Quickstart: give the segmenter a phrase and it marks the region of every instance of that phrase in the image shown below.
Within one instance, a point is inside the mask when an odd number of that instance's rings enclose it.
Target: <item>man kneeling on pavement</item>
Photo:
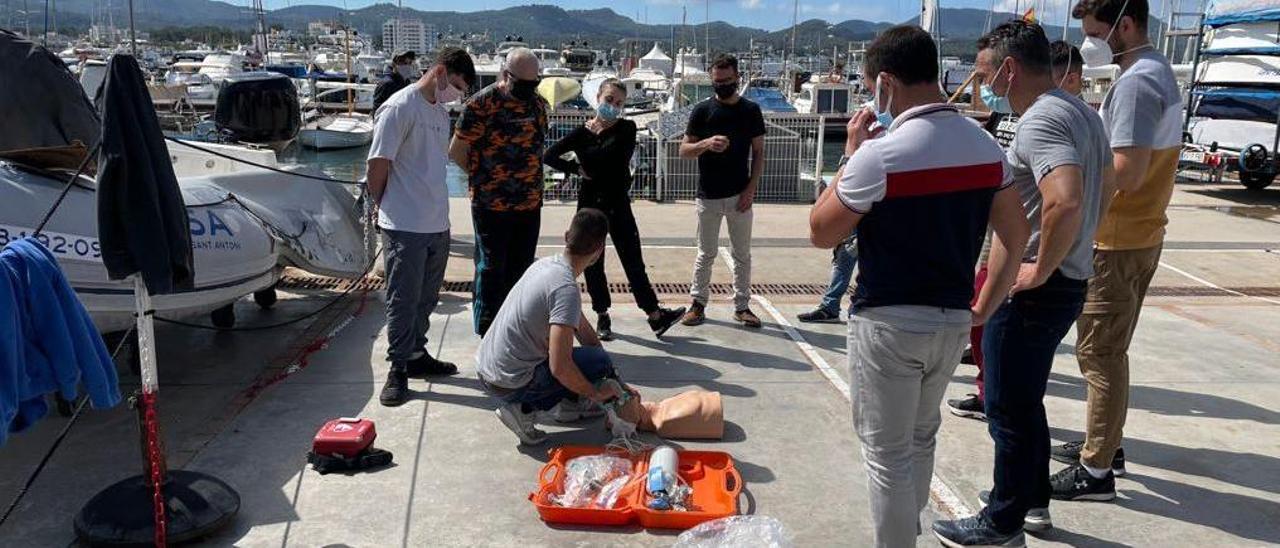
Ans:
[[[477,352],[478,376],[484,390],[503,402],[496,412],[502,423],[516,434],[522,444],[533,445],[545,442],[547,434],[536,427],[537,412],[553,410],[556,421],[569,422],[604,414],[599,404],[620,396],[614,383],[600,383],[607,378],[617,378],[614,368],[595,331],[581,311],[580,290],[576,280],[604,251],[608,225],[607,217],[599,209],[583,208],[576,213],[565,236],[566,245],[561,253],[540,259],[528,268],[503,302]],[[573,347],[574,338],[583,346]]]

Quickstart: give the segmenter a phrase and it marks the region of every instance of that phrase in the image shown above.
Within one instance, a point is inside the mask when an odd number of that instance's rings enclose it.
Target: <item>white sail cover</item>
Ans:
[[[1212,57],[1205,60],[1200,64],[1196,80],[1198,85],[1257,85],[1280,86],[1280,56],[1262,55],[1233,55],[1220,57]]]
[[[1264,22],[1246,22],[1229,24],[1215,28],[1207,36],[1207,43],[1202,52],[1208,55],[1265,54],[1275,55],[1280,54],[1280,21],[1268,21]]]
[[[1280,20],[1280,0],[1213,0],[1207,10],[1205,24],[1212,26],[1218,26],[1235,23],[1248,22],[1275,21]]]

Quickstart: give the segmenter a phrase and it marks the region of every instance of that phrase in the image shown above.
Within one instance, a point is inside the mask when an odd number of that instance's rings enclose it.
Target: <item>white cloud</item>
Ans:
[[[739,0],[738,5],[744,9],[750,10],[754,10],[761,9],[764,5],[763,0]]]

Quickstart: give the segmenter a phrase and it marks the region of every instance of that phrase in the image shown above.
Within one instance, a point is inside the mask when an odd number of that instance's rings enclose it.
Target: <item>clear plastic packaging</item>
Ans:
[[[575,508],[612,508],[622,488],[632,476],[632,463],[626,459],[605,455],[591,455],[574,458],[567,462],[563,494],[549,496],[551,502],[562,507]]]
[[[794,544],[791,534],[781,522],[768,516],[748,515],[744,516],[732,516],[711,521],[701,524],[680,534],[673,548],[733,548],[747,546],[763,548],[793,548]]]

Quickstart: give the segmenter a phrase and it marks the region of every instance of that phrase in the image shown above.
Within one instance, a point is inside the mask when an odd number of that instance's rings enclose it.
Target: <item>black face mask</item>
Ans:
[[[734,82],[718,83],[713,84],[714,93],[721,99],[727,99],[733,96],[737,91],[739,82],[735,81]]]
[[[510,82],[510,92],[515,98],[526,101],[531,99],[535,96],[537,88],[540,82],[539,80],[522,80],[513,78]]]

